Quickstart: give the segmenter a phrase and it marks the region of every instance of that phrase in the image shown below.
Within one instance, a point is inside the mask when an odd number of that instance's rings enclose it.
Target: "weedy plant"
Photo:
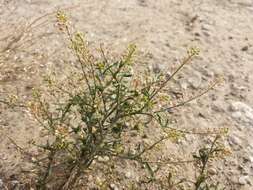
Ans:
[[[76,64],[70,74],[63,81],[59,81],[54,73],[44,78],[47,85],[45,89],[34,89],[32,100],[26,105],[30,112],[43,128],[43,133],[48,137],[47,143],[38,146],[43,149],[45,157],[34,160],[39,169],[37,184],[37,189],[73,189],[81,176],[100,158],[123,159],[135,161],[146,168],[150,177],[150,182],[156,180],[154,171],[150,165],[155,162],[148,159],[149,152],[164,141],[169,139],[174,140],[186,134],[192,132],[175,129],[170,126],[170,110],[182,106],[203,95],[215,86],[217,81],[204,91],[186,101],[173,105],[166,91],[168,84],[175,75],[199,53],[196,48],[191,48],[179,66],[171,75],[161,74],[154,74],[148,69],[135,64],[136,45],[130,45],[125,53],[117,60],[110,58],[102,47],[95,53],[91,52],[83,34],[79,32],[73,32],[64,13],[59,11],[57,15],[57,23],[61,31],[66,34],[70,43],[70,47],[76,58]],[[201,171],[194,184],[196,190],[218,189],[218,186],[208,186],[206,170],[209,159],[219,152],[224,152],[224,148],[216,147],[220,135],[224,134],[224,130],[214,132],[210,131],[206,133],[216,136],[210,148],[201,149],[192,162],[198,162]],[[146,144],[139,141],[130,140],[128,144],[125,139],[137,138],[130,135],[132,130],[139,131],[136,135],[142,138],[150,138],[140,131],[144,129],[159,128],[162,134],[156,136],[152,143]],[[186,180],[173,183],[171,173],[163,185],[172,189]],[[155,161],[160,164],[164,161]]]

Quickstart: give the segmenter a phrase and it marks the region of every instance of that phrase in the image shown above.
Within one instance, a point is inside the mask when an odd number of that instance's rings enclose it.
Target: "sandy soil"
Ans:
[[[172,70],[185,53],[187,48],[191,46],[198,46],[201,50],[201,55],[179,75],[174,85],[180,91],[184,92],[188,96],[200,89],[205,89],[211,81],[221,75],[225,78],[225,83],[200,99],[176,111],[175,115],[176,121],[175,126],[185,129],[202,128],[215,128],[228,127],[230,132],[226,145],[232,150],[232,154],[226,161],[218,162],[211,167],[222,181],[226,181],[227,189],[242,190],[249,190],[253,188],[253,86],[253,0],[127,0],[56,0],[52,1],[46,0],[0,0],[0,50],[4,49],[9,42],[4,38],[13,32],[16,36],[21,29],[14,26],[23,26],[42,15],[46,14],[61,8],[67,8],[67,12],[71,15],[71,19],[76,28],[87,33],[87,39],[93,44],[103,43],[107,46],[113,47],[113,51],[120,52],[131,42],[136,43],[142,53],[148,55],[146,62],[155,69],[166,70]],[[16,48],[14,53],[8,51],[9,57],[1,51],[2,56],[0,60],[0,97],[5,97],[8,92],[17,92],[23,96],[30,94],[32,87],[40,84],[40,77],[54,66],[64,73],[64,61],[67,57],[62,48],[62,39],[55,30],[51,15],[48,15],[40,25],[34,25],[27,39],[32,41],[22,42],[22,46]],[[22,147],[29,148],[28,141],[39,137],[39,132],[25,113],[19,110],[10,111],[1,106],[0,111],[0,175],[7,175],[15,180],[17,172],[29,170],[29,163],[24,163],[24,159],[11,143],[8,137],[12,138]],[[191,136],[175,145],[179,155],[189,155],[203,142],[202,137]]]

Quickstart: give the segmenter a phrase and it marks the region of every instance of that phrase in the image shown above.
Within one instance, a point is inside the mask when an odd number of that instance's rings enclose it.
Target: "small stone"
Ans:
[[[127,173],[126,171],[125,177],[127,178],[131,178],[132,175],[130,171],[128,171]]]
[[[114,184],[110,184],[110,189],[113,190],[119,190],[119,188]]]
[[[250,176],[244,176],[240,177],[238,181],[240,185],[246,185],[248,181],[249,177]]]
[[[206,31],[201,32],[205,35],[203,36],[209,37],[210,35],[210,33]]]
[[[111,159],[107,156],[103,156],[105,157],[99,156],[98,159],[99,162],[107,162]]]
[[[230,136],[228,140],[230,145],[241,145],[242,143],[242,142],[237,136],[233,135],[231,136]]]
[[[147,7],[147,3],[146,0],[138,0],[138,3],[140,6]]]
[[[247,89],[247,87],[238,85],[239,84],[233,83],[231,85],[231,90],[234,91],[246,91]]]
[[[188,82],[193,89],[197,89],[201,87],[202,81],[201,75],[199,73],[195,72],[196,73],[193,73],[191,77],[188,78]]]
[[[188,83],[185,81],[180,81],[180,85],[183,90],[186,90],[188,87]]]
[[[167,70],[165,75],[166,79],[169,79],[172,75],[172,73],[168,71]]]
[[[153,64],[152,67],[152,71],[156,74],[158,74],[164,71],[165,71],[165,65],[159,64]]]
[[[210,175],[214,175],[218,173],[217,172],[215,168],[211,168],[208,170]]]
[[[193,34],[198,37],[201,36],[200,33],[196,32]]]
[[[206,117],[203,113],[199,112],[198,115],[198,116],[202,118],[206,118]]]
[[[248,46],[245,46],[240,49],[243,51],[247,51],[248,50]]]
[[[166,47],[171,47],[170,43],[168,42],[166,43],[165,44]]]
[[[202,24],[201,29],[203,31],[211,31],[211,28],[209,24]]]
[[[228,77],[228,82],[230,82],[231,83],[235,81],[235,76],[231,74],[229,74]]]
[[[239,165],[238,165],[237,169],[238,167],[238,170],[242,171],[244,168],[245,167],[241,164]]]
[[[14,181],[11,181],[11,187],[14,189],[18,188],[20,184],[20,182],[16,180],[12,180]]]
[[[198,89],[201,83],[199,80],[197,80],[190,78],[189,81],[191,85],[193,88],[194,89]]]
[[[92,175],[89,175],[88,178],[88,182],[92,182],[94,180]]]
[[[232,117],[239,123],[240,123],[244,126],[253,126],[253,109],[248,105],[242,102],[232,102],[230,106],[230,111],[232,111]]]
[[[0,179],[0,189],[4,188],[4,184],[2,179]]]
[[[215,75],[214,72],[209,69],[203,69],[202,74],[203,72],[203,75],[207,77],[214,78]]]
[[[213,111],[218,112],[224,112],[224,110],[222,106],[215,104],[214,103],[211,107]]]

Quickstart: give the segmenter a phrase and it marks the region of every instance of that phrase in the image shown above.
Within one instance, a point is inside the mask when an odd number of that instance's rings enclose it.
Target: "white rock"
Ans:
[[[231,88],[231,90],[236,91],[243,91],[247,90],[247,87],[243,86],[239,86],[238,84],[234,83],[232,83]]]
[[[216,112],[224,112],[224,106],[220,103],[216,102],[212,102],[214,103],[211,105],[212,110]]]
[[[125,177],[127,178],[131,178],[132,175],[130,171],[128,171],[127,173],[126,171]]]
[[[249,160],[252,164],[253,166],[253,156],[249,156]]]
[[[151,68],[151,69],[154,73],[158,74],[162,72],[166,71],[166,69],[165,65],[161,64],[156,64],[158,63],[154,64],[153,64]]]
[[[0,180],[0,189],[4,188],[4,184],[1,178]]]
[[[188,88],[189,84],[184,80],[182,80],[181,82],[180,80],[180,85],[182,89],[186,90]]]
[[[200,73],[198,72],[192,72],[190,77],[187,78],[187,80],[190,85],[193,89],[197,89],[201,88],[202,82],[202,77]]]
[[[190,84],[194,89],[198,89],[200,87],[201,83],[201,79],[197,77],[196,78],[192,77],[188,79],[188,80]]]
[[[218,173],[217,172],[215,168],[210,168],[208,171],[210,175],[214,175]]]
[[[92,175],[89,175],[88,177],[88,181],[91,182],[94,180]]]
[[[110,184],[110,188],[113,190],[119,190],[119,188],[114,184]]]
[[[232,117],[239,123],[243,124],[245,126],[253,126],[253,109],[248,105],[242,102],[232,102],[230,106],[230,110],[232,111]]]
[[[246,185],[248,181],[249,177],[250,176],[241,176],[238,181],[240,185]]]
[[[107,162],[111,159],[107,156],[103,156],[105,157],[99,156],[98,159],[99,162]]]
[[[19,189],[19,186],[20,182],[16,180],[12,180],[14,181],[11,181],[11,186],[14,187],[16,188],[14,189]]]
[[[229,144],[232,145],[242,145],[242,141],[239,139],[240,138],[235,135],[231,135],[233,136],[230,136],[228,140],[229,140]]]

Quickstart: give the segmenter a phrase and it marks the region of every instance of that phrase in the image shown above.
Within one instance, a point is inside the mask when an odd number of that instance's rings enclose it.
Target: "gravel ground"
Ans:
[[[214,163],[212,167],[212,172],[218,175],[219,180],[226,181],[227,189],[240,190],[249,190],[253,188],[253,83],[253,0],[247,0],[147,0],[52,0],[0,0],[0,50],[5,48],[11,39],[5,38],[11,34],[17,37],[23,27],[42,15],[48,14],[33,25],[29,35],[23,36],[22,40],[10,47],[16,51],[10,52],[1,52],[0,63],[0,97],[4,97],[6,93],[18,91],[24,97],[30,94],[33,87],[40,84],[41,76],[53,67],[64,73],[66,69],[64,62],[68,57],[62,47],[62,38],[55,30],[51,13],[60,8],[66,10],[76,28],[87,33],[87,38],[91,45],[104,44],[116,52],[120,52],[130,43],[136,43],[142,55],[148,55],[145,60],[154,70],[171,71],[178,63],[189,47],[196,46],[200,48],[201,52],[200,56],[179,75],[173,85],[187,97],[199,90],[203,89],[219,76],[223,76],[225,83],[198,100],[193,102],[189,105],[176,110],[174,126],[184,129],[199,129],[229,127],[229,135],[225,145],[233,152],[225,161]],[[15,186],[20,171],[29,170],[30,164],[25,162],[23,157],[15,148],[7,137],[14,139],[22,147],[28,148],[36,153],[36,149],[31,148],[27,142],[32,139],[39,139],[39,133],[32,121],[21,110],[10,111],[1,106],[0,111],[0,174],[12,180]],[[171,152],[177,152],[178,156],[189,155],[205,141],[202,137],[190,136],[175,145],[167,144]],[[121,189],[126,182],[120,184],[112,184],[111,189]],[[133,170],[126,172],[127,177],[131,176],[138,177]],[[186,175],[195,176],[194,171],[190,169],[185,171]],[[0,190],[4,182],[0,178]],[[184,172],[178,174],[183,176]]]

